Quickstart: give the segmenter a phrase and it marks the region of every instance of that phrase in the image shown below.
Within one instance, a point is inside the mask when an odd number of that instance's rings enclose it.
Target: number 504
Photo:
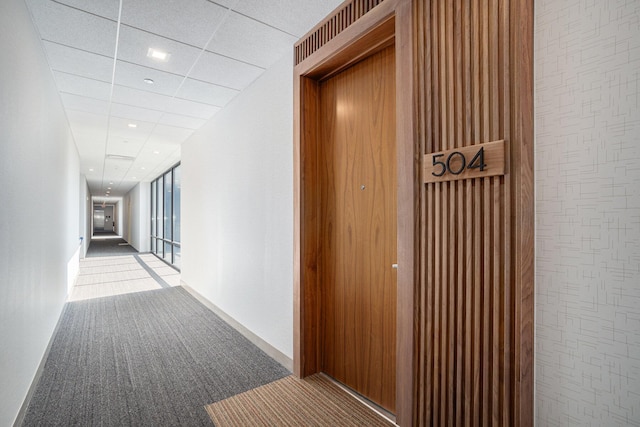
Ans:
[[[484,178],[492,176],[504,175],[506,163],[504,139],[488,142],[465,146],[439,152],[425,154],[423,158],[423,183],[430,183],[479,178]]]
[[[484,160],[484,147],[481,147],[469,162],[467,164],[467,159],[464,154],[458,151],[453,151],[444,159],[445,154],[434,154],[432,157],[433,167],[439,167],[439,170],[434,170],[431,175],[438,177],[442,176],[447,172],[455,175],[459,175],[466,169],[478,169],[483,172],[486,166],[487,166]]]

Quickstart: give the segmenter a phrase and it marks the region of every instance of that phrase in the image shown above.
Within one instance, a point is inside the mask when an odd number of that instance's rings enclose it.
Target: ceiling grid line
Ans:
[[[71,132],[79,152],[81,173],[85,175],[92,196],[103,198],[108,185],[112,197],[122,197],[139,183],[149,181],[180,161],[181,145],[284,55],[291,55],[295,41],[340,4],[342,0],[171,0],[21,0],[26,3],[57,86]],[[160,49],[170,54],[169,61],[157,62],[148,56],[148,48]],[[129,123],[138,125],[135,129],[127,127]]]
[[[237,11],[233,11],[236,13],[242,16],[269,27],[282,32],[293,37],[299,38],[300,36],[283,30],[279,28],[265,22],[257,19],[246,14]],[[212,3],[221,6],[223,5],[211,0],[206,0]]]
[[[122,8],[122,4],[123,0],[119,0],[118,21],[117,25],[114,55],[110,96],[108,107],[107,125],[105,141],[105,150],[103,162],[101,185],[101,192],[104,192],[104,187],[105,169],[107,157],[108,146],[110,130],[111,114],[113,94],[113,89],[114,89],[118,54],[120,21],[121,19]],[[106,193],[105,196],[109,196]]]
[[[146,69],[173,75],[182,78],[182,74],[175,73],[168,71],[159,70],[155,68],[122,59],[118,59],[118,61],[127,64]],[[208,82],[209,81],[198,79],[193,77],[189,77],[191,80],[226,89],[234,90],[239,92],[239,89],[230,86],[226,86],[221,84]],[[102,80],[84,76],[70,72],[55,68],[50,69],[52,70],[61,73],[83,78],[87,78],[104,83],[110,83],[110,81]],[[69,47],[67,48],[90,53],[81,49],[77,49],[73,47],[64,45],[48,40],[42,40],[62,46]],[[256,65],[245,63],[246,64],[258,68],[263,68]],[[112,59],[111,57],[106,55],[100,55],[106,58]],[[115,86],[131,87],[132,86],[120,85]],[[145,92],[155,93],[153,91],[145,90]],[[228,58],[223,55],[214,54],[226,58]],[[264,67],[262,70],[265,71]],[[243,61],[236,61],[239,62]]]
[[[172,98],[175,98],[177,95],[192,71],[202,56],[210,42],[212,41],[220,27],[222,26],[232,11],[231,7],[229,7],[225,15],[219,22],[214,29],[209,39],[196,58],[190,68],[185,75],[182,81],[176,90]],[[149,138],[147,138],[142,146],[139,151],[138,154],[142,151],[148,142]],[[148,135],[151,135],[157,126],[160,120],[158,120],[153,126],[151,133]],[[132,164],[127,172],[134,166]],[[235,0],[235,4],[237,4],[239,0]]]

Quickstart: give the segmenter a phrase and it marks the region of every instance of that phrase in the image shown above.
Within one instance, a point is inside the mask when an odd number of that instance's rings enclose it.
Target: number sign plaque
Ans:
[[[428,154],[424,156],[424,183],[439,182],[502,175],[505,173],[505,163],[504,140],[490,142],[458,148],[440,152]]]

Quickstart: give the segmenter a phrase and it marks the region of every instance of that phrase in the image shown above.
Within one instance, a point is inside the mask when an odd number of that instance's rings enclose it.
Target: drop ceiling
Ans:
[[[292,45],[326,15],[338,6],[343,0],[25,0],[41,38],[80,155],[81,173],[86,176],[92,195],[97,198],[121,198],[138,183],[151,181],[180,160],[181,144],[286,53],[292,55]],[[150,47],[169,54],[168,61],[159,61],[148,56]]]

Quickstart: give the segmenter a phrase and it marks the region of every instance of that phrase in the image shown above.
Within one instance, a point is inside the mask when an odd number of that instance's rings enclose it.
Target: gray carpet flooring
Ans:
[[[24,426],[187,426],[212,425],[203,406],[285,377],[289,372],[261,351],[180,287],[67,303],[44,369],[25,416]]]
[[[109,239],[92,239],[89,247],[87,251],[86,257],[98,257],[109,256],[126,255],[137,252],[132,246],[128,245],[124,239],[120,238],[111,238]]]

